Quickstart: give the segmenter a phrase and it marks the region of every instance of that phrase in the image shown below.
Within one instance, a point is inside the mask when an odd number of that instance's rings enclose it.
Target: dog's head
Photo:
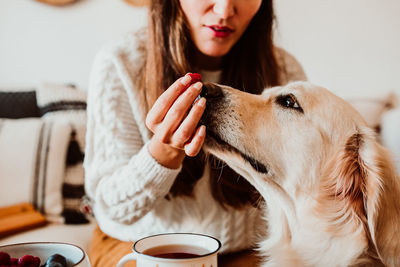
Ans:
[[[202,119],[207,128],[205,150],[217,156],[256,187],[268,203],[272,190],[280,190],[291,196],[306,194],[315,199],[316,211],[322,216],[329,217],[337,231],[341,227],[351,231],[362,228],[368,241],[373,248],[372,254],[377,254],[381,261],[389,266],[400,265],[400,207],[399,203],[400,187],[394,167],[385,149],[378,144],[372,131],[368,129],[363,119],[348,103],[327,90],[308,83],[298,82],[282,87],[275,87],[264,91],[263,95],[253,95],[228,87],[209,83],[204,85],[207,107]]]

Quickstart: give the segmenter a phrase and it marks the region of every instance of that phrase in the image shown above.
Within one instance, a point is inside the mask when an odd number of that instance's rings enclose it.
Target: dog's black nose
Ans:
[[[223,96],[222,88],[218,85],[213,83],[205,82],[207,83],[203,83],[202,90],[200,94],[200,96],[207,98],[205,99],[218,98]]]

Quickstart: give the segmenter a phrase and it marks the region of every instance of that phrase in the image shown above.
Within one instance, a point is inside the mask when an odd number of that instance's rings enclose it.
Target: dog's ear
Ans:
[[[366,186],[366,191],[364,197],[365,208],[368,220],[368,228],[373,242],[376,248],[378,254],[385,266],[400,266],[400,203],[399,199],[400,195],[400,182],[390,153],[384,148],[371,140],[367,140],[361,151],[361,159],[364,163],[367,169]]]
[[[349,137],[344,148],[335,160],[331,161],[328,188],[324,188],[330,192],[330,197],[340,201],[341,207],[351,214],[355,214],[355,220],[362,224],[367,234],[370,243],[374,248],[379,259],[387,266],[400,266],[400,185],[394,165],[387,150],[378,144],[373,133],[367,129],[362,129]]]

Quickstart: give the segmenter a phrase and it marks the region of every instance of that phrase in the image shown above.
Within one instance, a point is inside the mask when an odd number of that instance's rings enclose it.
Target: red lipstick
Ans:
[[[206,26],[214,33],[212,34],[216,37],[222,37],[220,38],[228,37],[234,31],[230,28],[225,26],[215,25],[209,25],[211,26]]]

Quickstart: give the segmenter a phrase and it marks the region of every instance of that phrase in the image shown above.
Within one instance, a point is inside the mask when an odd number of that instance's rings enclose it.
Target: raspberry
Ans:
[[[196,73],[190,73],[188,74],[191,78],[190,86],[192,84],[194,84],[202,79],[200,74]],[[201,97],[200,95],[193,101],[192,105],[196,103]]]
[[[189,75],[191,78],[191,84],[193,84],[199,81],[201,81],[201,79],[202,79],[200,74],[196,73],[189,73]]]
[[[10,259],[10,255],[9,254],[4,252],[0,252],[0,265],[10,265],[11,263]]]
[[[11,262],[10,260],[11,264],[12,265],[18,265],[18,258],[11,258]]]
[[[20,258],[19,258],[18,262],[18,266],[21,267],[39,267],[40,263],[40,259],[31,255],[25,255]]]
[[[40,265],[40,258],[38,257],[34,257],[34,266],[39,267]]]

